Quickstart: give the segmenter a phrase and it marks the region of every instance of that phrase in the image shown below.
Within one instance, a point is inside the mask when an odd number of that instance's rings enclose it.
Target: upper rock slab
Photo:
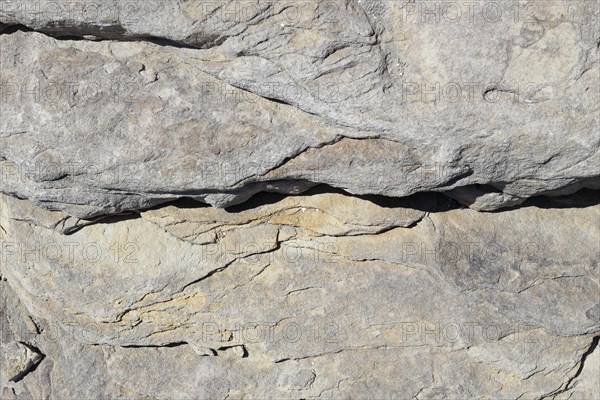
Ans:
[[[533,195],[569,193],[583,187],[599,188],[598,116],[600,111],[598,2],[579,1],[499,2],[477,4],[416,2],[367,2],[364,8],[356,1],[109,1],[97,3],[62,1],[32,3],[5,1],[0,3],[1,114],[0,125],[0,191],[84,218],[147,207],[181,197],[191,197],[220,207],[238,203],[263,190],[297,193],[321,182],[358,194],[403,196],[422,191],[442,191],[479,210],[490,210],[516,204]],[[40,32],[23,32],[23,26]]]

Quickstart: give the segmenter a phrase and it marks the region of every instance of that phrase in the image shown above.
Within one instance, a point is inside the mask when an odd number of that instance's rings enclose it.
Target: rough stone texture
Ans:
[[[600,132],[600,34],[598,1],[462,2],[347,0],[265,1],[191,0],[0,2],[0,399],[413,399],[517,399],[596,400],[600,398],[600,299],[598,267],[600,256]]]
[[[3,361],[3,364],[6,365],[6,372],[8,380],[13,382],[17,382],[23,378],[28,373],[43,359],[40,353],[30,346],[26,344],[18,342],[4,343],[4,352],[6,357]]]
[[[482,398],[561,399],[572,398],[593,399],[598,387],[596,338],[600,329],[598,287],[600,206],[546,209],[532,206],[491,214],[450,206],[440,198],[411,198],[402,205],[384,207],[369,200],[350,197],[321,188],[298,196],[263,196],[235,209],[222,210],[185,202],[93,224],[64,235],[61,231],[66,214],[39,209],[27,201],[1,197],[3,258],[1,273],[26,309],[23,326],[32,319],[38,333],[20,328],[48,359],[21,385],[6,384],[18,397],[44,389],[49,398],[99,397],[170,398],[376,398],[461,399]],[[92,378],[80,385],[72,382],[74,368],[88,370]],[[349,221],[346,209],[360,211]]]
[[[517,204],[536,194],[568,194],[584,187],[599,188],[599,122],[599,3],[587,1],[537,1],[533,7],[512,1],[513,11],[500,1],[500,21],[484,6],[458,17],[441,7],[431,20],[430,2],[366,2],[364,9],[357,1],[179,1],[103,2],[94,13],[82,3],[55,1],[53,10],[17,8],[20,3],[2,2],[0,21],[9,27],[0,38],[3,92],[0,146],[3,174],[2,191],[81,218],[144,208],[181,197],[189,197],[221,207],[241,202],[260,190],[296,193],[320,182],[358,194],[404,196],[423,191],[443,191],[475,209],[490,210]],[[40,32],[25,32],[23,26]]]

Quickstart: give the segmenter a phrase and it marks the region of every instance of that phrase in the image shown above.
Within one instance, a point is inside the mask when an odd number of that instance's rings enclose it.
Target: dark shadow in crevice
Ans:
[[[226,208],[227,212],[238,213],[265,205],[276,203],[290,196],[308,196],[329,193],[336,193],[365,200],[384,208],[409,208],[432,213],[448,211],[468,207],[442,193],[436,192],[421,192],[403,197],[392,197],[380,195],[354,195],[342,189],[336,188],[326,184],[319,184],[299,194],[286,194],[263,191],[256,194],[243,203]],[[519,205],[499,209],[491,212],[502,212],[527,207],[533,207],[549,209],[584,208],[600,204],[600,190],[590,189],[582,189],[571,194],[555,196],[534,196]],[[490,185],[474,185],[483,193],[503,193],[497,188]]]
[[[262,97],[262,98],[277,104],[285,105],[295,107],[290,103],[285,101],[274,97],[268,96],[258,95],[258,96]],[[256,93],[248,91],[247,92],[257,95]]]
[[[155,210],[163,208],[167,206],[172,206],[181,209],[211,208],[211,205],[197,200],[195,200],[189,197],[183,197],[178,199],[164,203],[151,207],[144,209],[139,212]]]
[[[24,32],[32,32],[35,30],[21,24],[13,25],[1,24],[0,22],[0,35],[7,35],[12,34],[19,31]]]
[[[594,337],[590,346],[582,355],[579,365],[578,369],[575,374],[571,377],[565,386],[563,392],[565,392],[571,389],[575,386],[573,383],[577,377],[579,377],[583,370],[588,356],[592,354],[597,348],[600,341],[600,336]]]
[[[103,216],[97,223],[100,224],[111,224],[119,222],[133,220],[138,218],[139,217],[139,213],[133,212],[125,212],[119,214]]]
[[[226,211],[232,213],[237,213],[242,212],[253,209],[263,206],[277,203],[290,196],[290,195],[281,193],[269,192],[264,191],[256,194],[246,201],[240,204],[235,205],[225,208]],[[307,194],[309,192],[305,192],[301,195]]]
[[[17,375],[13,378],[11,380],[16,383],[23,379],[29,374],[35,371],[41,363],[45,357],[45,354],[42,353],[39,348],[35,346],[25,342],[20,341],[19,343],[40,356],[39,360],[22,371]]]
[[[381,207],[388,208],[409,208],[433,213],[438,212],[443,212],[463,208],[465,207],[453,199],[437,192],[422,192],[404,197],[390,197],[379,195],[361,195],[356,197],[369,201]]]
[[[128,35],[127,31],[121,26],[107,26],[88,24],[83,24],[75,26],[62,26],[58,24],[55,26],[51,25],[36,29],[20,24],[12,25],[0,24],[0,35],[11,34],[18,32],[36,32],[53,38],[57,40],[76,41],[93,41],[146,42],[161,46],[178,48],[199,49],[204,49],[212,47],[213,43],[199,43],[196,45],[155,36],[149,35]]]
[[[115,38],[103,36],[98,36],[92,33],[87,33],[83,35],[96,36],[93,39],[75,35],[54,34],[49,32],[40,32],[46,34],[57,40],[78,41],[92,41],[97,42],[108,41],[131,42],[142,42],[151,43],[159,46],[179,48],[196,49],[202,49],[202,47],[198,47],[167,39],[151,36],[131,36],[117,37]]]
[[[140,218],[141,212],[155,210],[170,206],[174,206],[183,209],[205,208],[212,207],[208,204],[204,203],[188,198],[182,198],[170,201],[161,202],[154,206],[149,207],[142,210],[128,211],[117,214],[101,216],[87,220],[81,220],[82,223],[64,230],[61,232],[65,235],[71,235],[88,226],[95,225],[104,225],[113,224],[126,221],[133,220]]]
[[[527,200],[520,206],[515,207],[513,208],[530,207],[534,207],[546,209],[586,208],[600,204],[600,190],[588,189],[582,189],[570,195],[556,196],[539,196],[533,197]]]
[[[185,341],[178,341],[180,342],[175,342],[169,343],[162,345],[122,345],[119,347],[126,348],[172,348],[182,346],[190,344],[189,343]]]
[[[434,192],[422,192],[403,197],[392,197],[380,195],[354,195],[345,191],[326,184],[318,184],[300,193],[291,194],[265,190],[258,192],[242,203],[224,208],[228,213],[239,213],[279,202],[290,196],[311,196],[321,194],[339,194],[364,200],[385,208],[407,208],[432,213],[444,212],[468,207],[442,193]],[[548,209],[584,208],[600,204],[600,190],[590,189],[582,189],[574,193],[561,196],[540,196],[532,197],[519,205],[488,211],[494,213],[499,213],[527,207],[534,207]],[[160,209],[168,206],[172,206],[180,209],[196,209],[209,208],[213,206],[189,197],[183,197],[177,200],[167,201],[162,201],[151,207],[119,214],[99,217],[72,228],[63,234],[72,234],[85,227],[94,224],[111,224],[140,218],[141,212]],[[482,192],[501,192],[496,188],[485,185],[476,185]]]
[[[288,194],[276,193],[265,191],[259,192],[243,203],[226,208],[227,212],[235,213],[242,212],[262,206],[277,203],[287,197],[294,196],[309,196],[321,194],[340,194],[345,196],[358,198],[372,203],[385,208],[410,208],[430,212],[439,212],[462,208],[460,204],[454,200],[442,194],[434,192],[423,192],[404,197],[391,197],[380,195],[354,195],[342,189],[336,188],[326,184],[319,184],[299,194]]]

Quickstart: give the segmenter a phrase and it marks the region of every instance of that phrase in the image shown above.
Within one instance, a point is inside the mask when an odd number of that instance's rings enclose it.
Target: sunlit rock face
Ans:
[[[600,255],[599,6],[595,1],[460,2],[347,0],[243,0],[56,1],[48,2],[0,1],[0,399],[244,399],[600,399],[599,363],[600,309],[598,265]]]
[[[2,196],[2,260],[5,342],[34,346],[47,357],[40,362],[15,345],[3,348],[11,369],[3,382],[17,395],[39,395],[41,388],[73,398],[93,393],[108,397],[169,398],[179,392],[183,398],[219,398],[235,392],[237,396],[277,397],[444,398],[478,398],[487,396],[539,398],[556,392],[558,398],[596,393],[597,377],[593,372],[599,309],[597,275],[600,208],[595,204],[576,208],[542,208],[532,205],[497,213],[480,213],[438,196],[419,196],[398,202],[359,198],[320,188],[297,196],[260,195],[244,205],[225,210],[184,202],[93,223],[39,208],[26,200]],[[74,369],[95,367],[92,378],[74,386]],[[11,378],[35,361],[40,365],[16,384]]]
[[[598,188],[599,135],[598,5],[588,1],[541,1],[531,4],[445,5],[423,1],[358,2],[353,0],[267,1],[110,1],[94,6],[64,1],[26,6],[3,1],[0,13],[7,34],[1,35],[2,56],[3,112],[0,124],[0,156],[4,173],[1,191],[83,218],[145,208],[185,196],[220,207],[236,204],[263,190],[296,193],[320,182],[355,193],[399,197],[426,191],[446,192],[466,206],[487,211],[520,204],[530,196],[568,194],[583,188]]]

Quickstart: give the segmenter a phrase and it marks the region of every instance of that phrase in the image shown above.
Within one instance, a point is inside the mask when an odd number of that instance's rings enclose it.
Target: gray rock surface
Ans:
[[[42,355],[35,349],[25,343],[17,342],[5,343],[4,348],[5,358],[2,364],[6,366],[6,377],[9,381],[16,382],[20,381],[23,377],[33,370],[42,359]]]
[[[53,9],[16,7],[23,3],[2,2],[0,21],[9,28],[0,36],[3,94],[0,128],[1,191],[80,218],[140,209],[186,196],[220,207],[240,203],[258,191],[298,192],[320,182],[357,194],[378,194],[397,197],[425,191],[447,192],[474,209],[490,210],[519,204],[530,196],[568,194],[584,187],[599,188],[599,51],[598,2],[538,1],[533,8],[513,1],[513,11],[496,1],[498,16],[484,6],[457,15],[436,3],[433,18],[426,1],[365,2],[344,0],[278,1],[108,1],[90,11],[91,4],[56,1]]]
[[[165,399],[470,399],[593,400],[600,398],[600,274],[600,154],[600,4],[596,1],[484,1],[464,2],[356,0],[130,0],[21,2],[0,0],[0,399]]]

